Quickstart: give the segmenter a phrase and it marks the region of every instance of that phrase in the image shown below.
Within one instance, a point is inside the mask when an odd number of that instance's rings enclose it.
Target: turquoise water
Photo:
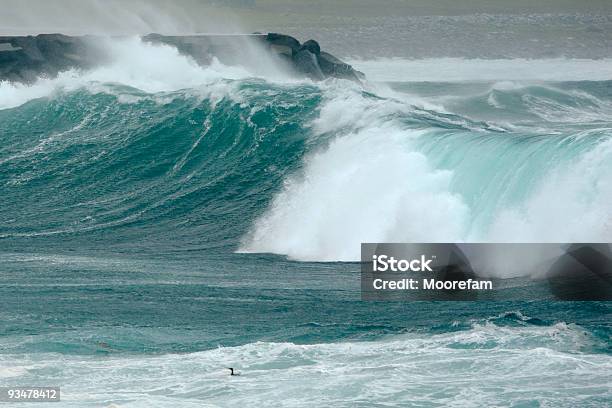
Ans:
[[[371,84],[364,90],[351,83],[279,83],[247,77],[228,78],[206,74],[199,86],[163,77],[165,85],[142,89],[124,74],[116,83],[93,76],[63,79],[31,88],[5,87],[0,122],[0,385],[61,385],[63,406],[325,406],[604,406],[611,402],[610,375],[612,371],[610,306],[605,302],[361,302],[359,288],[358,244],[363,241],[610,241],[612,148],[612,83],[608,81],[518,83],[413,83]],[[519,268],[495,271],[498,277],[515,279],[526,300],[535,292],[532,271]],[[231,379],[224,367],[236,367],[243,375]]]

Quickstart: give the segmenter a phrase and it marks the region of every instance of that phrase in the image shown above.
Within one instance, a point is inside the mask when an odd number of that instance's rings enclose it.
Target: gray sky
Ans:
[[[410,16],[445,16],[479,14],[519,14],[542,13],[565,14],[583,13],[594,14],[612,14],[612,1],[608,0],[355,0],[135,0],[0,0],[0,29],[3,34],[17,34],[46,32],[83,33],[103,33],[114,34],[159,32],[166,33],[272,31],[279,27],[290,27],[293,22],[297,26],[318,26],[323,15],[325,19],[352,20],[359,25],[375,18]]]
[[[327,50],[341,57],[361,57],[365,58],[388,57],[418,58],[443,57],[488,58],[547,58],[554,57],[591,58],[612,57],[612,0],[171,0],[0,0],[0,35],[19,35],[58,32],[68,34],[144,34],[154,32],[166,34],[279,32],[296,36],[301,42],[313,37]]]

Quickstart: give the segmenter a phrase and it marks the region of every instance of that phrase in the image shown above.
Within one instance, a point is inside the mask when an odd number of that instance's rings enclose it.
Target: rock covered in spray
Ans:
[[[254,66],[270,56],[281,65],[287,65],[294,73],[318,81],[330,78],[340,78],[359,82],[365,76],[329,53],[324,52],[316,41],[309,40],[302,44],[295,38],[284,34],[270,33],[247,35],[210,35],[168,36],[157,34],[151,34],[141,37],[143,41],[154,44],[164,44],[176,48],[179,53],[191,58],[200,65],[205,66],[211,63],[214,58],[228,65]],[[92,36],[68,36],[60,34],[43,34],[35,36],[0,37],[0,81],[30,83],[41,77],[54,77],[60,72],[72,69],[90,69],[108,62],[111,57],[105,46],[107,38]]]
[[[328,78],[333,78],[346,79],[359,82],[365,78],[363,74],[344,62],[330,54],[321,50],[319,43],[312,39],[307,41],[302,44],[296,39],[287,35],[275,33],[269,33],[264,40],[272,51],[284,56],[289,60],[296,71],[314,80],[322,80]]]
[[[104,61],[106,56],[99,42],[89,36],[68,36],[60,34],[41,34],[36,36],[0,37],[0,80],[28,83],[34,81],[41,76],[54,77],[60,72],[73,68],[86,69],[91,68]]]

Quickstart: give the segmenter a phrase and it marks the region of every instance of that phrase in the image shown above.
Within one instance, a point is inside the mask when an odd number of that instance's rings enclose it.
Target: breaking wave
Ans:
[[[598,62],[592,62],[595,74],[561,79],[592,79],[581,82],[520,81],[502,76],[483,83],[420,83],[420,76],[399,85],[368,84],[363,88],[345,81],[331,80],[318,84],[273,75],[265,77],[241,67],[226,67],[216,62],[204,69],[170,47],[144,44],[134,39],[112,43],[115,61],[89,72],[72,71],[30,85],[0,84],[0,182],[5,192],[0,199],[0,238],[12,245],[60,245],[67,239],[76,239],[92,246],[103,246],[111,236],[116,246],[136,246],[145,242],[158,250],[226,247],[243,252],[270,252],[305,261],[350,261],[359,259],[359,242],[452,242],[471,241],[520,242],[609,241],[612,236],[612,182],[612,130],[610,82]]]

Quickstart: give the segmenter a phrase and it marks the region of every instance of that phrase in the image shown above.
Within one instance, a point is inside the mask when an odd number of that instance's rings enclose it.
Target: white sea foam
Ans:
[[[0,379],[2,379],[18,377],[25,375],[28,371],[25,367],[0,367]]]
[[[579,326],[560,322],[551,326],[518,325],[511,328],[481,321],[468,330],[435,334],[402,334],[375,341],[300,345],[289,343],[260,342],[187,354],[170,354],[154,356],[116,356],[100,357],[40,353],[28,356],[0,356],[1,365],[17,367],[36,364],[36,369],[11,379],[11,383],[46,383],[50,378],[62,387],[62,406],[83,408],[115,405],[121,407],[189,407],[268,406],[298,407],[313,406],[335,406],[346,407],[378,405],[409,406],[417,403],[423,406],[438,405],[464,407],[524,405],[566,407],[593,405],[612,398],[609,382],[612,359],[609,355],[589,352],[599,342]],[[234,367],[241,375],[232,378],[225,367]]]
[[[459,196],[448,191],[453,172],[433,169],[425,156],[411,149],[401,133],[394,129],[379,128],[375,130],[369,129],[334,140],[328,148],[307,158],[304,173],[287,179],[283,190],[274,200],[268,213],[256,222],[254,232],[242,250],[249,251],[281,253],[300,260],[335,261],[339,260],[350,261],[359,259],[359,242],[453,241],[461,238],[469,211]]]
[[[303,171],[286,180],[282,191],[274,199],[267,213],[256,222],[252,233],[247,236],[240,251],[249,252],[270,252],[284,254],[299,260],[334,261],[353,261],[359,258],[359,242],[452,241],[462,238],[469,215],[469,210],[458,195],[451,193],[449,187],[453,176],[452,171],[434,169],[424,155],[413,148],[411,139],[423,136],[423,131],[406,132],[398,128],[387,116],[404,107],[378,100],[367,100],[354,93],[339,95],[335,93],[322,108],[319,117],[313,124],[314,134],[339,133],[348,129],[345,135],[335,138],[328,146],[306,157]]]
[[[612,140],[607,140],[577,159],[570,166],[551,169],[539,183],[533,194],[524,202],[510,208],[501,209],[486,237],[490,240],[501,242],[609,242],[612,237],[612,181],[609,176],[612,169]]]

